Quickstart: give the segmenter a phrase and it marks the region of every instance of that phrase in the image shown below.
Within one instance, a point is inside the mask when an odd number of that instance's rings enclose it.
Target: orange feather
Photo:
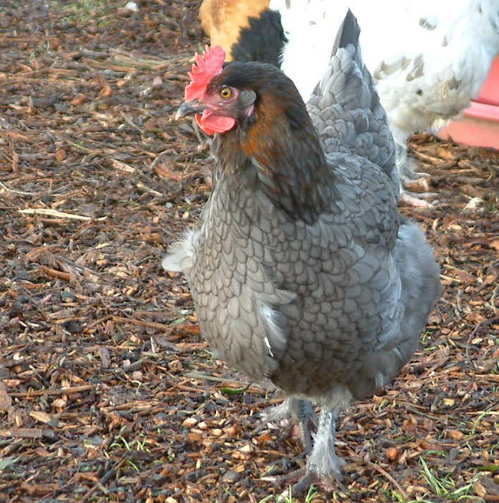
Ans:
[[[210,37],[211,45],[219,45],[224,49],[227,55],[227,62],[233,59],[231,51],[233,45],[238,41],[241,29],[249,27],[249,17],[257,18],[263,10],[267,8],[269,4],[269,0],[203,0],[200,10],[200,16],[201,24],[206,34]]]

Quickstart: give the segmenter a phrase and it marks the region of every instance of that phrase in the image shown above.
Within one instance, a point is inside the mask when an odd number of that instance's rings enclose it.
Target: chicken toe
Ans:
[[[431,208],[437,200],[429,201],[435,198],[438,194],[430,193],[413,193],[402,191],[400,197],[400,206],[406,206],[424,208]]]

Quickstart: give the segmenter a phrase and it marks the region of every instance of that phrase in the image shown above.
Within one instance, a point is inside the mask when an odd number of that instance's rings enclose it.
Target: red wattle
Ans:
[[[205,133],[209,135],[212,135],[216,133],[223,133],[228,131],[232,129],[235,125],[236,121],[234,118],[228,117],[219,116],[210,114],[205,111],[202,115],[200,114],[196,114],[196,120],[198,124]]]

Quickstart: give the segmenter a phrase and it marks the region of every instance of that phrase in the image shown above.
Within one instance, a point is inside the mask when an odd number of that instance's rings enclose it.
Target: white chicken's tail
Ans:
[[[357,154],[380,166],[394,182],[398,189],[398,179],[395,167],[395,147],[392,135],[389,129],[385,112],[379,100],[371,75],[363,63],[359,43],[360,28],[354,15],[349,9],[339,29],[329,62],[322,79],[317,85],[307,105],[310,114],[324,146],[326,154],[337,152]]]

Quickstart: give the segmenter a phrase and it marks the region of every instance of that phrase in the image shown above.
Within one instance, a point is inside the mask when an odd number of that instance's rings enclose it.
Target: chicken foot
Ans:
[[[304,493],[312,484],[321,485],[327,490],[333,490],[336,484],[341,484],[342,476],[342,467],[345,463],[335,452],[337,410],[332,409],[322,408],[319,416],[318,427],[312,451],[309,456],[305,467],[280,476],[264,477],[264,479],[272,482],[277,485],[295,482],[291,489],[293,495],[298,496]]]
[[[397,168],[399,175],[401,187],[400,200],[401,204],[405,206],[429,208],[433,206],[430,201],[438,197],[438,194],[431,191],[429,180],[432,176],[428,173],[415,171],[418,165],[416,160],[409,156],[406,149],[400,145],[397,145],[398,149]]]

